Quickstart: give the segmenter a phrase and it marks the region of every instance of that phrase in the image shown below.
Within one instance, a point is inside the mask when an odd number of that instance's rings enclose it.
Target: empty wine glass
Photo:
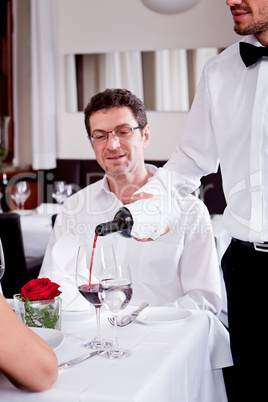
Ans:
[[[19,181],[14,185],[13,189],[13,193],[11,194],[11,198],[14,200],[16,204],[18,209],[24,210],[24,205],[26,201],[29,197],[31,193],[31,191],[29,187],[29,183],[26,181]]]
[[[5,262],[3,249],[1,239],[0,240],[0,281],[4,274],[5,268]],[[1,290],[1,283],[0,285],[0,292]]]
[[[100,310],[102,305],[98,295],[99,289],[99,285],[98,280],[92,275],[93,258],[94,252],[88,247],[84,246],[80,246],[78,251],[76,265],[76,283],[79,291],[85,298],[88,302],[94,305],[96,314],[97,332],[94,339],[85,341],[81,345],[86,348],[99,349],[104,349],[108,347],[111,347],[112,343],[102,339],[100,331]]]
[[[100,274],[100,289],[99,296],[101,301],[114,316],[114,336],[112,348],[102,353],[101,356],[113,359],[127,357],[131,354],[130,350],[120,348],[117,341],[117,325],[118,315],[128,304],[132,296],[132,283],[129,265],[119,265],[116,261],[113,246],[109,246],[101,249],[102,261],[102,266]]]
[[[66,182],[64,181],[55,181],[53,184],[53,191],[52,196],[56,201],[59,204],[63,204],[67,197],[68,197],[67,192]]]

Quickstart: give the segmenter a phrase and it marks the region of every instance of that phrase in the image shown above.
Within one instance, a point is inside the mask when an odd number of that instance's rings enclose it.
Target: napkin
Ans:
[[[62,292],[60,296],[62,299],[62,311],[88,311],[90,303],[79,293],[76,282],[76,263],[78,251],[81,244],[76,236],[64,234],[59,239],[52,248],[52,260],[51,265],[42,271],[42,277],[48,277],[53,281],[59,284],[60,286],[59,290]],[[85,263],[83,275],[85,278],[85,284],[89,277],[89,273]],[[94,312],[93,305],[92,307]]]

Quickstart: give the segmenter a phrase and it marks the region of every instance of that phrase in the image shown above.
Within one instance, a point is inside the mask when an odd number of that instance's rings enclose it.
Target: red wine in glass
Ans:
[[[99,285],[97,284],[86,284],[78,287],[79,292],[85,297],[87,301],[88,301],[96,307],[94,308],[100,308],[101,306],[101,304],[98,293],[99,291]]]
[[[99,284],[91,283],[91,278],[93,262],[94,253],[96,245],[97,236],[95,236],[93,246],[91,258],[88,252],[87,246],[80,246],[79,248],[76,265],[76,283],[79,291],[82,296],[90,303],[95,307],[97,327],[97,332],[93,340],[87,340],[82,343],[82,346],[86,348],[99,349],[105,349],[111,347],[111,342],[103,340],[100,333],[100,316],[101,302],[99,298]],[[85,267],[87,268],[89,276],[86,279],[85,274]]]

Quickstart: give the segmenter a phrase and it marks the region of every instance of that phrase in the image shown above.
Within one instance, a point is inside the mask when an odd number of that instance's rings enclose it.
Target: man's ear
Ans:
[[[147,123],[146,125],[143,129],[143,148],[145,149],[149,146],[150,142],[150,127]]]

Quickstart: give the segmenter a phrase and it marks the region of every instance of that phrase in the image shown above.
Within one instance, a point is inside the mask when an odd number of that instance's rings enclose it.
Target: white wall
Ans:
[[[57,11],[58,31],[55,39],[58,51],[58,158],[94,158],[84,127],[83,113],[66,113],[66,102],[64,58],[66,54],[79,53],[96,53],[113,51],[136,50],[152,50],[168,48],[183,48],[192,49],[200,47],[225,47],[238,40],[237,36],[233,31],[233,23],[231,14],[224,0],[200,0],[197,6],[186,12],[175,15],[164,15],[156,13],[146,8],[140,0],[55,0],[57,4]],[[15,24],[16,39],[14,52],[15,88],[15,111],[17,118],[15,129],[17,146],[17,153],[16,158],[19,164],[31,163],[29,152],[31,148],[30,124],[31,116],[30,83],[30,73],[29,26],[30,22],[29,7],[29,0],[13,0],[18,10],[18,24]],[[183,131],[188,113],[182,112],[150,112],[148,114],[148,120],[151,127],[151,144],[145,155],[147,159],[168,159]]]
[[[146,8],[140,0],[58,0],[58,44],[59,66],[59,87],[60,91],[58,128],[59,132],[59,158],[93,158],[94,156],[87,139],[83,119],[83,113],[66,113],[66,103],[64,55],[74,53],[96,53],[113,51],[136,50],[152,50],[166,48],[183,48],[192,49],[200,47],[226,47],[239,39],[233,31],[233,23],[230,11],[223,0],[201,0],[195,8],[180,14],[174,15],[159,14]],[[148,120],[151,127],[151,145],[146,151],[145,158],[150,159],[168,159],[183,131],[188,113],[182,112],[148,112]]]

